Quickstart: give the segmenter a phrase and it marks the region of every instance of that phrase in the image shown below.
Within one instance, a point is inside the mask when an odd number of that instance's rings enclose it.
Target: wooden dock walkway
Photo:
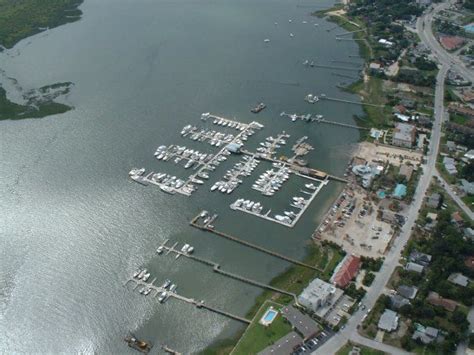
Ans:
[[[345,70],[350,71],[361,71],[361,69],[359,68],[350,67],[338,66],[330,65],[314,64],[314,67],[329,69]]]
[[[197,222],[199,215],[189,223],[194,227],[214,234],[220,237],[225,238],[232,241],[267,254],[296,265],[302,266],[311,269],[318,271],[323,271],[319,267],[313,266],[281,254],[252,243],[219,231],[215,229],[204,226],[199,225]]]
[[[172,248],[166,246],[165,244],[160,245],[165,249],[167,249],[176,254],[182,255],[192,260],[202,263],[206,265],[212,266],[213,271],[227,277],[255,286],[290,296],[294,298],[296,304],[298,304],[296,295],[288,291],[274,287],[270,285],[254,280],[237,274],[222,270],[219,264],[209,260],[191,255]],[[216,308],[206,305],[202,302],[197,302],[192,299],[187,299],[174,293],[170,293],[170,296],[180,299],[189,303],[194,303],[197,307],[201,308],[205,308],[213,311],[241,321],[250,323],[250,321],[244,318],[237,316]]]
[[[351,100],[342,99],[330,97],[323,95],[322,95],[318,97],[322,100],[325,100],[339,102],[353,104],[365,106],[368,106],[382,108],[386,107],[384,105],[380,105],[362,102],[353,101]]]

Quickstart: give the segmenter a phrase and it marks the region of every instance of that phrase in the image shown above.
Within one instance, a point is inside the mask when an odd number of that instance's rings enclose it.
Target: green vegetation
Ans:
[[[264,326],[258,322],[271,305],[274,309],[279,310],[282,306],[275,303],[267,301],[262,306],[245,332],[235,348],[233,353],[237,355],[242,354],[242,355],[255,354],[267,347],[275,343],[279,339],[287,334],[291,331],[291,326],[281,314],[279,313],[275,320],[268,326]]]
[[[0,0],[0,44],[7,48],[11,48],[20,40],[42,31],[42,29],[56,27],[66,23],[77,21],[81,17],[82,13],[78,8],[82,0]]]
[[[371,348],[357,344],[354,344],[348,343],[342,347],[336,354],[337,355],[349,355],[354,347],[356,347],[360,349],[360,355],[382,355],[386,354],[382,351]]]
[[[375,278],[375,274],[372,272],[367,272],[364,277],[362,282],[364,286],[365,286],[369,287],[373,282]]]
[[[39,118],[51,115],[60,114],[69,111],[72,107],[49,100],[32,103],[28,105],[20,105],[12,102],[7,99],[5,90],[0,87],[0,120],[11,119]]]
[[[343,258],[346,255],[340,247],[332,243],[324,242],[317,245],[313,244],[308,247],[308,254],[303,261],[308,264],[318,266],[322,271],[312,270],[302,266],[293,266],[270,281],[270,285],[294,293],[298,295],[314,278],[318,277],[324,280],[328,281],[335,267]],[[248,318],[254,318],[261,308],[264,303],[270,300],[285,305],[293,302],[293,298],[289,296],[280,294],[267,290],[258,296],[253,307],[249,311],[246,316]],[[201,353],[207,355],[222,354],[228,354],[232,348],[238,341],[240,334],[234,338],[216,342]]]

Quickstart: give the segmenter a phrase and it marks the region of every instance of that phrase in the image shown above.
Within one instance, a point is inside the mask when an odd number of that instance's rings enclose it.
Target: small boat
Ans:
[[[158,299],[159,302],[162,303],[165,301],[168,296],[168,293],[165,291],[163,291],[160,295]]]
[[[171,283],[171,280],[167,279],[167,281],[166,279],[162,286],[162,288],[166,289]]]
[[[162,254],[162,253],[164,249],[163,245],[162,247],[161,245],[159,248],[158,246],[157,252],[158,254]]]
[[[252,109],[251,110],[252,113],[258,113],[262,111],[262,110],[266,108],[266,105],[263,103],[259,103],[257,106]]]
[[[194,247],[190,246],[189,247],[187,251],[188,254],[192,254],[194,250]]]
[[[175,194],[175,189],[169,186],[163,185],[162,186],[161,184],[160,189],[163,191],[169,194]]]
[[[172,284],[169,289],[170,292],[173,292],[177,289],[177,285],[176,284]]]
[[[268,39],[264,39],[265,44],[266,43],[269,43],[270,41],[270,39],[266,38]]]
[[[153,345],[152,344],[142,340],[139,340],[132,335],[130,335],[124,338],[125,342],[127,342],[128,346],[134,349],[143,353],[149,353]]]
[[[181,252],[186,253],[188,250],[190,246],[189,244],[186,244],[182,247]]]
[[[142,280],[145,282],[149,279],[150,275],[149,271],[148,273],[147,273],[144,275]]]
[[[290,33],[290,37],[294,37],[294,34],[292,33]]]
[[[138,270],[133,273],[133,278],[137,278],[141,271],[139,268]]]
[[[147,288],[144,293],[145,296],[149,294],[150,293],[152,289],[151,288]]]
[[[143,269],[139,274],[137,277],[138,279],[142,279],[145,274],[147,273],[147,269]]]

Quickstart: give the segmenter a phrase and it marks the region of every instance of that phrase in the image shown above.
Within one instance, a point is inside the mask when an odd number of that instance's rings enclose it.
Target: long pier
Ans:
[[[259,251],[288,262],[297,265],[318,271],[323,271],[323,270],[315,266],[307,264],[279,253],[270,250],[260,246],[231,235],[219,231],[213,228],[210,228],[206,226],[198,225],[197,221],[200,215],[198,215],[191,220],[190,225],[201,230],[209,232],[214,234],[220,237],[227,239],[245,246]]]
[[[344,123],[334,121],[330,121],[325,119],[315,121],[318,123],[323,123],[335,125],[343,127],[356,129],[361,130],[370,130],[370,128],[363,127],[355,125]]]
[[[335,34],[335,36],[339,36],[337,37],[349,35],[360,32],[364,32],[365,30],[366,29],[361,29],[359,30],[351,31]]]
[[[209,260],[191,255],[180,251],[162,244],[163,248],[176,254],[184,256],[190,259],[207,265],[212,266],[214,272],[218,273],[224,276],[255,286],[272,291],[287,295],[293,297],[296,304],[298,304],[297,297],[295,294],[285,290],[277,288],[267,284],[230,272],[221,269],[219,264]],[[176,294],[170,294],[170,296],[181,299],[185,301],[190,303],[194,303],[198,308],[205,308],[217,313],[219,313],[243,322],[250,324],[250,320],[237,316],[216,308],[206,305],[203,301],[197,302],[191,299],[186,299],[182,296],[176,297]]]
[[[334,101],[339,102],[353,104],[365,106],[368,106],[381,108],[385,107],[384,105],[380,105],[362,102],[360,102],[349,100],[336,98],[330,97],[323,95],[322,95],[318,97],[322,100]]]
[[[360,68],[348,67],[340,66],[328,65],[318,64],[314,64],[314,67],[330,69],[344,70],[351,71],[361,71],[361,69]]]

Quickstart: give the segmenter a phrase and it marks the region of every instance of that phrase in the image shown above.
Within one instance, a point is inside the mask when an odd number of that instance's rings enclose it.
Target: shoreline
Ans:
[[[0,19],[0,37],[4,40],[0,44],[0,54],[11,49],[22,40],[43,32],[47,30],[80,20],[83,12],[78,8],[84,0],[52,0],[48,3],[37,0],[28,0],[18,5],[12,3],[2,5],[3,15]],[[64,113],[73,109],[75,107],[54,101],[59,96],[68,94],[72,83],[56,83],[33,90],[37,96],[26,97],[27,103],[23,104],[17,103],[8,99],[6,89],[0,84],[0,121],[41,118]],[[49,90],[56,90],[53,94],[44,94]]]
[[[230,354],[235,350],[236,346],[246,331],[247,327],[236,332],[233,336],[217,340],[198,353],[204,355],[217,355]],[[323,18],[338,25],[342,28],[349,31],[357,29],[353,22],[344,21],[343,10],[337,5],[330,8],[312,13],[313,16]],[[315,237],[320,227],[331,208],[347,187],[347,183],[336,192],[334,197],[328,200],[328,207],[322,215],[320,221],[309,237],[307,249],[313,249],[320,248],[328,242],[319,240]],[[263,291],[255,300],[254,304],[246,314],[245,317],[253,319],[267,300],[277,301],[281,300],[282,296],[270,291]],[[288,278],[294,273],[298,272],[298,266],[290,266],[283,272],[275,276],[268,284],[273,285],[280,280]],[[367,42],[357,41],[359,48],[359,55],[364,61],[365,66],[370,58],[369,53],[372,51]],[[361,78],[342,89],[353,94],[358,95],[361,100],[365,99],[360,90],[357,90],[357,86],[363,83],[363,78]],[[302,261],[310,264],[314,256],[314,250],[309,250]],[[364,126],[364,120],[358,117],[353,117],[357,124]],[[355,146],[350,153],[349,164],[357,150]],[[359,141],[356,145],[357,146],[363,141],[365,141],[365,136],[361,133]],[[315,275],[309,281],[317,277],[325,278],[324,273],[321,275]],[[361,33],[354,33],[353,37],[362,36]],[[325,268],[325,272],[327,272],[326,268],[331,264],[329,260]],[[363,110],[366,117],[367,112],[364,105]],[[341,247],[340,251],[344,252]]]

